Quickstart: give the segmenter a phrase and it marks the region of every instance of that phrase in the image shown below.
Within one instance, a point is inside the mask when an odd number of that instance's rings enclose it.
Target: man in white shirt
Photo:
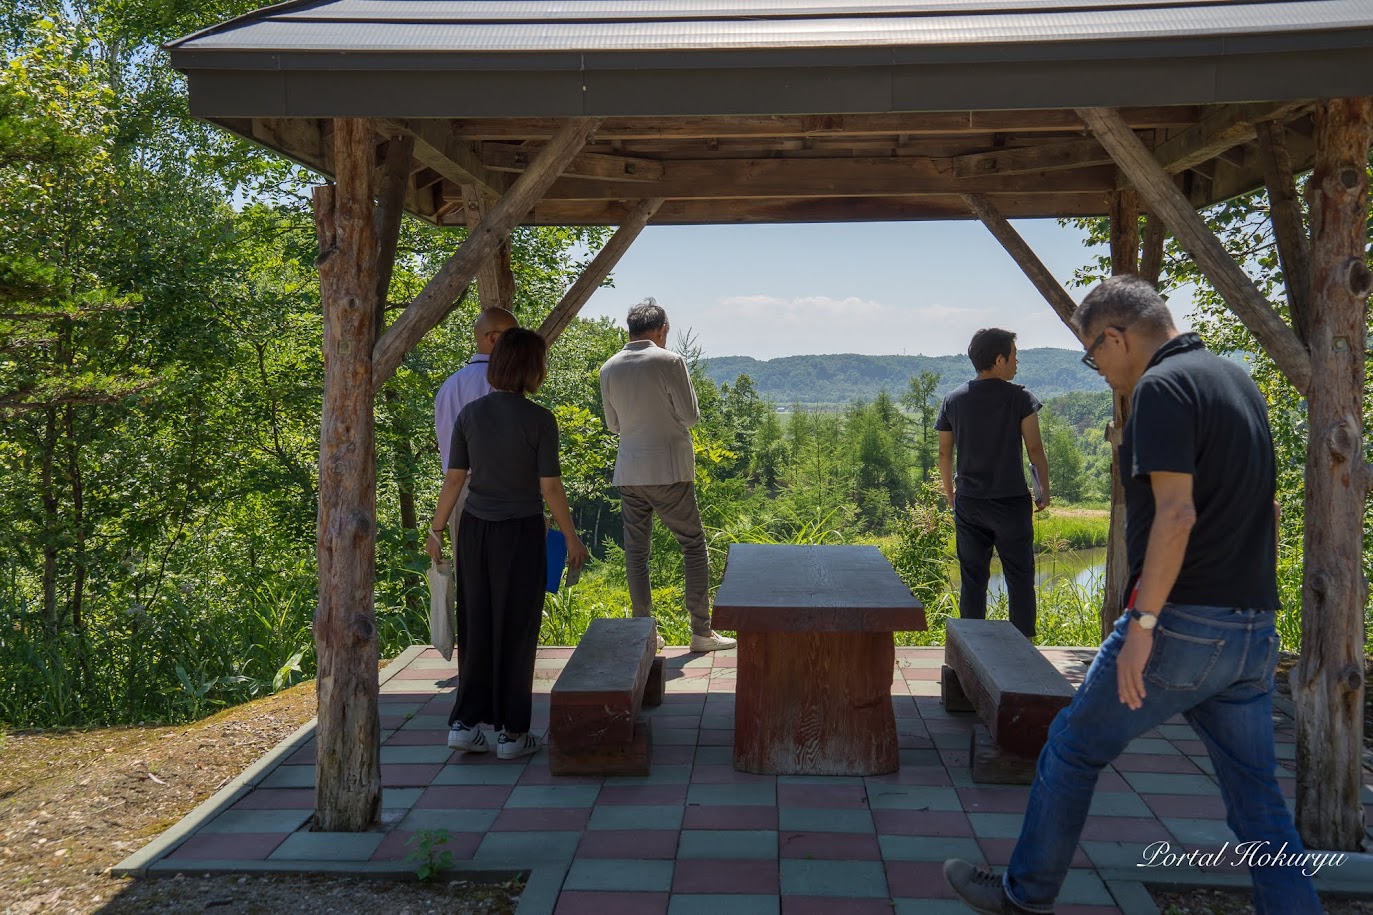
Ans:
[[[443,473],[448,470],[449,449],[455,423],[461,410],[470,403],[491,392],[492,388],[487,379],[487,367],[494,344],[505,331],[519,326],[512,312],[499,308],[487,308],[480,312],[473,325],[473,332],[476,351],[465,366],[450,376],[439,389],[435,401],[435,420],[436,436]],[[456,545],[458,524],[467,498],[468,488],[465,484],[448,522],[450,542]]]
[[[657,514],[683,547],[685,567],[686,605],[692,620],[691,650],[702,652],[733,647],[736,640],[719,635],[711,627],[709,605],[709,571],[707,549],[694,489],[695,461],[690,429],[699,419],[699,406],[684,358],[666,348],[669,324],[664,310],[651,298],[633,307],[628,313],[629,343],[600,369],[600,382],[607,427],[620,438],[613,479],[621,498],[628,585],[634,617],[652,616],[652,598],[649,568],[653,514]]]

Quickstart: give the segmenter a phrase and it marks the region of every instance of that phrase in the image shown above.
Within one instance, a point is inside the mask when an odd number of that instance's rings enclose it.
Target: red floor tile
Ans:
[[[401,729],[395,731],[385,742],[385,746],[432,746],[441,747],[446,745],[447,730],[435,730]]]
[[[1127,781],[1117,772],[1106,770],[1099,774],[1096,788],[1097,792],[1129,792],[1133,790]]]
[[[651,763],[658,765],[687,765],[693,762],[696,750],[695,746],[676,746],[654,745],[651,754]]]
[[[1088,818],[1080,839],[1092,841],[1134,842],[1172,841],[1172,835],[1155,818],[1117,817],[1094,816]]]
[[[692,772],[692,782],[698,784],[759,784],[774,783],[777,776],[756,774],[738,771],[730,765],[694,765]]]
[[[1140,796],[1156,817],[1172,817],[1225,819],[1224,804],[1220,797],[1201,795],[1140,794]]]
[[[851,860],[874,861],[882,859],[876,834],[810,832],[806,833],[784,833],[779,835],[779,852],[781,858],[797,858],[821,860]]]
[[[604,779],[600,777],[586,776],[558,776],[552,775],[547,766],[531,763],[525,769],[518,781],[519,786],[537,785],[542,786],[598,785],[603,783]]]
[[[867,807],[867,791],[862,785],[827,785],[820,783],[787,783],[777,785],[777,796],[778,806],[787,807],[860,809]]]
[[[641,859],[670,860],[675,858],[679,840],[679,832],[674,830],[592,830],[585,832],[577,848],[577,858]]]
[[[553,915],[666,915],[668,903],[668,893],[618,892],[564,891],[560,895]]]
[[[887,862],[886,871],[889,892],[892,898],[941,899],[956,898],[944,879],[942,871],[943,862]]]
[[[686,801],[687,785],[644,785],[640,786],[612,785],[602,788],[596,799],[596,804],[600,806],[611,805],[684,805]]]
[[[716,729],[700,729],[697,742],[701,746],[733,746],[734,740],[734,730]]]
[[[903,766],[898,772],[872,777],[873,783],[890,784],[951,787],[953,783],[946,769],[942,766],[915,766],[909,767]]]
[[[892,908],[890,901],[886,899],[831,897],[781,896],[781,915],[890,915]]]
[[[779,892],[779,866],[776,860],[735,860],[681,859],[676,863],[672,888],[672,893],[685,894],[752,894],[775,895]]]
[[[957,793],[966,812],[973,813],[1023,813],[1027,807],[1029,795],[1029,788],[958,788]]]
[[[314,809],[315,803],[314,788],[282,789],[269,789],[257,788],[235,803],[231,809],[242,810],[287,809]]]
[[[701,723],[701,715],[688,715],[666,714],[652,716],[651,721],[653,728],[698,728]]]
[[[977,840],[987,864],[993,867],[999,867],[1003,868],[1007,866],[1016,843],[1017,839],[991,838],[979,838]],[[1073,867],[1092,868],[1093,864],[1082,849],[1078,847],[1070,864]]]
[[[312,743],[297,750],[284,760],[282,764],[289,765],[314,765],[316,761],[316,746]]]
[[[960,811],[895,810],[876,810],[872,813],[878,835],[901,835],[947,837],[956,836],[969,837],[974,834],[966,815]]]
[[[778,815],[776,807],[766,806],[707,806],[693,805],[686,808],[683,823],[683,829],[725,830],[730,829],[765,830],[774,830],[778,828]]]
[[[201,833],[193,836],[176,849],[168,858],[188,860],[233,860],[254,861],[265,860],[287,837],[290,833]]]
[[[1138,772],[1188,774],[1200,774],[1201,770],[1187,757],[1175,754],[1130,754],[1126,753],[1116,758],[1111,765],[1120,772]]]
[[[433,764],[382,764],[381,769],[381,782],[383,787],[428,787],[443,768],[442,762]]]

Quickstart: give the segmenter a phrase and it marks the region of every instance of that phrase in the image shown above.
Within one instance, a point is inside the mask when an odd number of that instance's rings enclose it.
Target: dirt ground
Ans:
[[[315,683],[308,682],[276,695],[226,711],[203,721],[179,727],[125,728],[0,734],[0,912],[10,915],[61,913],[292,913],[330,915],[357,913],[511,913],[518,901],[518,885],[482,886],[442,881],[429,884],[304,876],[222,876],[129,880],[109,877],[108,869],[161,833],[315,715]]]

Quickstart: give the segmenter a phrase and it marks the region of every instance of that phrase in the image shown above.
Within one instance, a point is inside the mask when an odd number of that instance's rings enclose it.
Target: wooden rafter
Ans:
[[[377,390],[394,372],[404,357],[430,328],[436,325],[471,281],[481,264],[499,245],[502,238],[519,223],[565,166],[581,149],[598,124],[598,118],[569,119],[560,132],[542,148],[534,163],[525,171],[450,259],[429,282],[376,344],[372,369],[372,390]]]
[[[596,178],[610,181],[639,182],[659,180],[663,175],[663,164],[660,160],[624,155],[604,155],[593,153],[582,153],[572,160],[562,174],[568,177]],[[537,155],[538,147],[527,147],[508,144],[482,143],[479,154],[481,160],[491,171],[523,172]]]
[[[1270,206],[1270,217],[1274,227],[1287,301],[1294,329],[1304,344],[1308,341],[1311,310],[1310,250],[1293,168],[1285,137],[1285,129],[1280,122],[1268,121],[1260,124],[1257,137],[1260,157],[1264,171]]]
[[[605,279],[662,204],[662,199],[646,199],[638,202],[611,238],[586,268],[537,330],[550,345],[554,342]]]
[[[1097,141],[1076,139],[1048,145],[1039,145],[977,153],[936,161],[938,166],[960,178],[994,175],[1006,175],[1107,165],[1113,161]]]
[[[1146,201],[1151,212],[1157,212],[1222,296],[1231,310],[1239,317],[1298,391],[1305,393],[1311,377],[1311,358],[1290,327],[1284,323],[1251,280],[1235,262],[1149,151],[1114,109],[1080,109],[1079,113]]]
[[[1255,139],[1258,123],[1272,120],[1285,121],[1312,107],[1310,100],[1274,103],[1261,103],[1229,105],[1208,113],[1196,123],[1155,145],[1154,157],[1167,172],[1174,173],[1194,168],[1232,148]]]
[[[444,177],[459,184],[474,184],[480,186],[484,192],[496,196],[505,192],[509,185],[507,175],[489,169],[478,155],[472,142],[454,134],[452,122],[425,120],[386,120],[379,123],[384,129],[408,134],[415,139],[415,158]]]

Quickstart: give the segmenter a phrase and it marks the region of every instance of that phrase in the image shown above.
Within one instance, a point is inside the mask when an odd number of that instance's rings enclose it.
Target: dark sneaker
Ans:
[[[512,734],[502,731],[498,736],[497,753],[498,758],[505,760],[516,759],[532,755],[542,748],[542,741],[532,733]]]
[[[450,727],[447,743],[450,748],[459,751],[473,753],[483,753],[490,751],[490,746],[483,732],[478,728],[471,728],[459,722]]]
[[[1006,894],[1001,876],[986,867],[980,867],[959,859],[950,859],[945,861],[943,868],[944,879],[962,902],[975,911],[989,915],[1034,915],[1014,902]]]

